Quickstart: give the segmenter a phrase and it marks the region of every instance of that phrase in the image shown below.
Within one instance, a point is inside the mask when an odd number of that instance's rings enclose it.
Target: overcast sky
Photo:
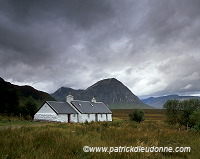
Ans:
[[[155,96],[172,94],[189,95],[200,94],[200,0],[89,0],[0,0],[0,76],[6,80],[16,84],[22,85],[27,84],[32,86],[37,89],[51,93],[55,91],[62,86],[71,87],[75,89],[84,89],[102,79],[114,77],[122,82],[136,95],[143,98],[149,96]]]

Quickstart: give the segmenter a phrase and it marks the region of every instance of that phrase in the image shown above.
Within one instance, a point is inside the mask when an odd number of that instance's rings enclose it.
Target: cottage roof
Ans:
[[[110,114],[112,113],[108,108],[103,102],[97,102],[83,101],[75,100],[70,103],[76,108],[76,109],[82,113],[100,113],[98,114],[105,113]]]
[[[58,114],[77,114],[78,112],[73,108],[72,107],[69,103],[65,102],[50,101],[45,102]]]

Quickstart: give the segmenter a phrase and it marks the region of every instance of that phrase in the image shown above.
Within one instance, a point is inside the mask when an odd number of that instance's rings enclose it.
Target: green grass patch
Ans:
[[[11,117],[5,116],[0,116],[0,126],[16,125],[23,124],[21,125],[28,124],[32,123],[32,122],[24,120],[23,118],[15,117],[9,116]]]
[[[48,123],[38,122],[34,122],[30,120],[31,121],[25,120],[24,119],[24,118],[9,116],[10,117],[6,116],[0,116],[0,129],[13,128],[18,128],[24,126],[30,126],[28,125],[32,126],[43,125],[50,124]]]

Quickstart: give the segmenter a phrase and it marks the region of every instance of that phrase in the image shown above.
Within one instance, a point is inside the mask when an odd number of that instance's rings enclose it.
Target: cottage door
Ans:
[[[95,121],[98,121],[98,114],[95,114]]]
[[[68,123],[70,123],[70,114],[68,114]]]

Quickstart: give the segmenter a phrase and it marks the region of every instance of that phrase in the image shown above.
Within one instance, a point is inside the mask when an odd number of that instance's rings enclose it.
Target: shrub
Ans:
[[[144,115],[145,115],[143,110],[135,110],[135,111],[129,114],[129,117],[131,121],[135,121],[141,123],[139,122],[144,121]]]

